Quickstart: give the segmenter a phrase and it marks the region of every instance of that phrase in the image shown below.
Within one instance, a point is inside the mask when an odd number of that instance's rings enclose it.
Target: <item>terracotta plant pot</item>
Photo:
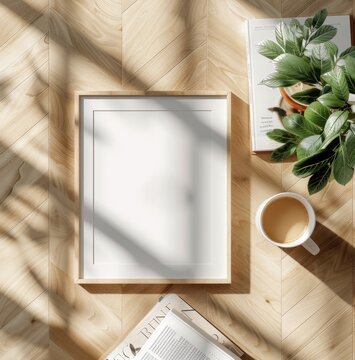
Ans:
[[[304,112],[308,105],[295,100],[290,96],[296,93],[307,89],[312,88],[312,86],[304,84],[300,82],[292,86],[283,88],[279,88],[281,95],[286,102],[293,108],[301,112]]]

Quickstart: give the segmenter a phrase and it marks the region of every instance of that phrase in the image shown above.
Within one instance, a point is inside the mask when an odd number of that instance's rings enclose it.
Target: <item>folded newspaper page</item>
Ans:
[[[176,311],[172,309],[166,316],[149,339],[144,345],[135,360],[226,360],[232,360],[241,358],[222,346],[210,336],[201,330],[185,317]]]
[[[169,294],[159,299],[160,300],[141,321],[128,335],[122,342],[110,350],[108,354],[104,355],[99,359],[104,360],[127,360],[136,358],[139,351],[171,309],[173,309],[179,312],[185,317],[230,350],[237,355],[242,356],[243,352],[232,342],[216,328],[187,303],[175,294]]]

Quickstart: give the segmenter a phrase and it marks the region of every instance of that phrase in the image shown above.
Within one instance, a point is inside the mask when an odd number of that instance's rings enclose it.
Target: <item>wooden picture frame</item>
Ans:
[[[196,92],[149,92],[126,91],[122,92],[78,92],[75,96],[76,125],[75,144],[75,199],[77,215],[75,225],[76,282],[81,284],[170,283],[231,283],[231,277],[230,162],[231,106],[231,94],[227,92],[200,91]],[[203,170],[197,187],[191,173],[197,171],[196,167]],[[190,149],[195,147],[196,158],[202,161],[190,164]],[[169,158],[179,165],[189,163],[178,171],[169,162]],[[200,194],[189,191],[192,182]],[[163,162],[167,168],[163,174],[159,174]],[[158,156],[160,166],[151,167]],[[214,190],[203,193],[201,189],[213,189]],[[162,178],[166,179],[161,183],[154,180]],[[192,222],[190,214],[198,217]],[[147,146],[146,139],[154,139]],[[140,161],[139,154],[147,157]],[[200,246],[206,241],[206,249]],[[145,175],[140,177],[142,167]],[[129,191],[130,185],[135,191]],[[151,186],[146,188],[146,181]],[[218,197],[215,192],[223,195]]]

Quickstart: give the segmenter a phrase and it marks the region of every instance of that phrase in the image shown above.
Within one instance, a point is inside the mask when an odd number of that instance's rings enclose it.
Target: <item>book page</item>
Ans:
[[[167,315],[143,347],[136,358],[138,360],[226,360],[241,359],[232,353],[227,349],[222,347],[217,341],[205,334],[191,323],[189,323],[177,312],[173,310],[167,314]]]

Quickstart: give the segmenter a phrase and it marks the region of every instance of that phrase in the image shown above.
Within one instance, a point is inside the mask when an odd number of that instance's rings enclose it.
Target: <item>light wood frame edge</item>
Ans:
[[[75,258],[74,275],[74,279],[77,284],[80,279],[80,268],[81,264],[80,257],[80,229],[81,207],[80,178],[80,107],[80,92],[75,93],[74,106],[75,115],[74,116],[75,125],[74,142],[74,181],[75,209],[74,240],[74,254]]]
[[[232,280],[231,277],[231,270],[232,266],[231,259],[231,143],[231,120],[232,122],[231,109],[232,108],[231,99],[232,93],[228,91],[90,91],[77,91],[74,95],[74,112],[75,129],[74,140],[74,179],[75,183],[74,187],[75,191],[75,223],[74,227],[75,231],[74,247],[75,261],[76,263],[75,268],[74,279],[75,283],[84,285],[85,284],[230,284]],[[80,170],[80,98],[85,96],[175,96],[226,96],[227,100],[227,197],[227,218],[227,277],[222,279],[85,279],[80,277],[81,264],[80,257],[80,221],[81,215]]]

